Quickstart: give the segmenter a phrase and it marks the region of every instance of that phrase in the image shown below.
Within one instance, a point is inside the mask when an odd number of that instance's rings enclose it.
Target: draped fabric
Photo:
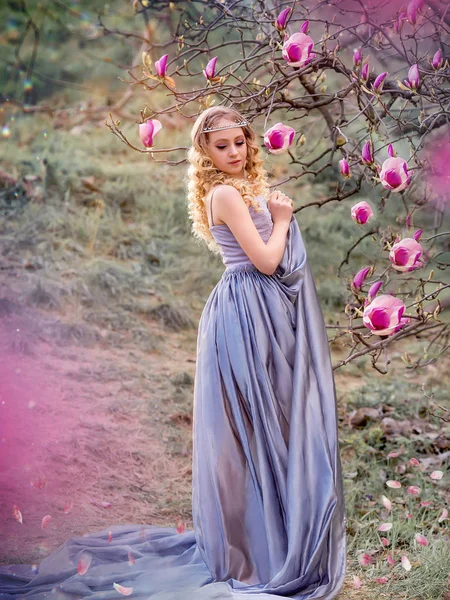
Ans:
[[[298,600],[331,600],[338,597],[344,581],[346,565],[346,521],[337,429],[336,395],[327,336],[316,290],[297,219],[292,215],[282,260],[273,276],[265,275],[247,261],[228,266],[207,300],[199,321],[193,415],[193,466],[192,499],[194,530],[178,534],[174,528],[137,524],[117,525],[68,540],[34,569],[28,565],[0,566],[0,600],[19,598],[87,598],[116,599],[121,596],[112,583],[133,588],[130,598],[149,598],[161,600],[244,600],[253,594],[260,600],[288,597]],[[91,564],[84,576],[76,572],[79,557],[87,554],[91,557]],[[268,220],[256,217],[255,226],[265,228]],[[233,236],[225,224],[219,236]],[[131,550],[136,564],[127,559]],[[108,543],[108,530],[114,534]]]

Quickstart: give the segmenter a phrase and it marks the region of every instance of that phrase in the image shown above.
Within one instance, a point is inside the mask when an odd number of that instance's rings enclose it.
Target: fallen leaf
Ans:
[[[377,583],[382,584],[384,584],[388,582],[388,578],[384,576],[382,577],[377,577],[376,579]]]
[[[391,530],[393,525],[392,523],[383,523],[378,527],[378,531],[382,531],[383,532]]]
[[[63,510],[64,514],[69,514],[71,512],[72,508],[73,505],[71,500],[67,502]]]
[[[421,488],[417,486],[409,486],[407,489],[408,492],[412,495],[419,495],[421,491]]]
[[[433,471],[430,475],[430,477],[434,480],[438,480],[442,479],[443,475],[443,472],[438,470],[437,471]]]
[[[361,579],[357,576],[353,575],[353,584],[356,589],[360,589],[362,585]]]
[[[109,531],[108,534],[108,542],[109,544],[112,540],[113,536],[112,531]]]
[[[82,177],[81,180],[82,183],[88,190],[96,192],[101,192],[101,188],[95,183],[95,177],[93,176],[89,176],[87,177]]]
[[[136,564],[136,562],[133,555],[131,551],[129,551],[128,554],[128,558],[129,564]]]
[[[386,538],[385,537],[381,537],[382,542],[384,546],[388,546],[390,545],[390,541]]]

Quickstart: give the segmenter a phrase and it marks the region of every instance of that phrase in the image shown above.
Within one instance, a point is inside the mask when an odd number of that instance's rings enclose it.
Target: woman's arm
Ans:
[[[221,185],[214,193],[214,212],[217,218],[224,222],[232,232],[241,247],[252,262],[263,274],[272,275],[278,266],[284,253],[287,233],[289,229],[290,219],[278,220],[274,223],[273,231],[266,245],[263,241],[251,217],[247,206],[241,195],[232,185]]]

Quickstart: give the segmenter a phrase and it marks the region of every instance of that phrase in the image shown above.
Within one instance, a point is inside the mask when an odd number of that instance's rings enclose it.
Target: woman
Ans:
[[[120,594],[162,600],[243,600],[252,594],[263,600],[288,597],[298,600],[331,600],[337,597],[344,582],[346,553],[345,512],[337,432],[336,397],[326,329],[299,227],[292,213],[292,201],[279,191],[268,196],[268,185],[252,126],[236,110],[213,106],[199,115],[192,129],[192,145],[188,153],[188,209],[195,237],[205,241],[212,251],[221,254],[226,269],[207,300],[199,322],[193,420],[193,530],[179,534],[172,528],[135,524],[119,525],[70,539],[35,568],[29,565],[0,566],[0,600],[16,598],[120,598]]]

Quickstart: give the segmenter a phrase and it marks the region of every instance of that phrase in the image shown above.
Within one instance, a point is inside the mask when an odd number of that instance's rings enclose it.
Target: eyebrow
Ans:
[[[215,140],[214,144],[215,143],[221,141],[229,141],[228,138],[222,138]],[[240,134],[236,136],[235,135],[235,139],[239,138],[240,137],[244,137],[244,134]]]

